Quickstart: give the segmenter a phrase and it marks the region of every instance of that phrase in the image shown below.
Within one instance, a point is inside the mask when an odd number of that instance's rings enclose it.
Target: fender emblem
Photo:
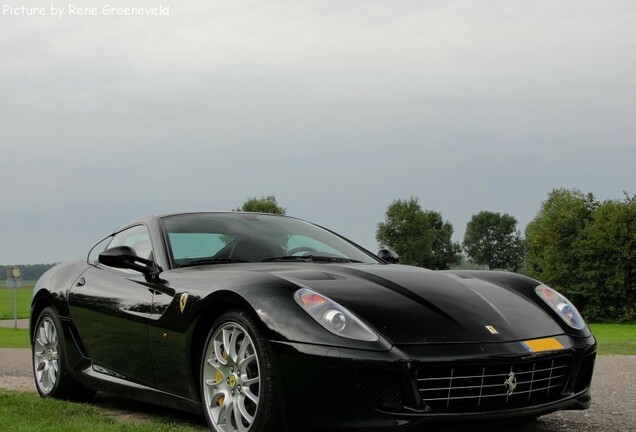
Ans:
[[[181,294],[179,304],[181,313],[183,313],[185,309],[186,305],[189,295],[187,292],[185,292]]]
[[[517,380],[514,372],[512,371],[508,374],[508,378],[504,381],[504,386],[506,387],[508,396],[511,396],[516,388],[517,384]]]

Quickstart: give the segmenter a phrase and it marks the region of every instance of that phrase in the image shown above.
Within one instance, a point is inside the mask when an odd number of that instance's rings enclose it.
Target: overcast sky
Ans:
[[[417,196],[423,208],[439,211],[455,227],[455,239],[460,241],[470,216],[484,209],[515,215],[522,231],[554,187],[576,188],[605,199],[636,193],[636,3],[632,1],[277,0],[214,0],[162,2],[164,16],[109,16],[103,6],[160,6],[159,2],[142,0],[64,1],[0,0],[0,130],[2,205],[0,216],[0,264],[40,263],[84,258],[91,246],[121,223],[145,214],[201,210],[232,210],[250,197],[274,194],[288,213],[328,227],[375,251],[375,229],[393,199]],[[73,6],[97,7],[96,16],[69,15]],[[34,17],[16,9],[41,5],[47,12]],[[50,14],[50,5],[65,10],[62,18]]]

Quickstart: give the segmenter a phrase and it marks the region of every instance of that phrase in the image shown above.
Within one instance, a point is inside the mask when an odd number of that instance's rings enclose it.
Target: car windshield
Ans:
[[[169,252],[176,268],[196,265],[253,262],[311,262],[328,263],[332,262],[375,263],[380,262],[372,254],[337,235],[310,223],[290,217],[271,215],[232,212],[234,213],[200,213],[166,216],[161,221],[166,236]]]

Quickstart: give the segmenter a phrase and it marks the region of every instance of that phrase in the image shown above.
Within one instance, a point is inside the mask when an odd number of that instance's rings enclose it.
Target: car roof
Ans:
[[[270,213],[235,211],[193,211],[191,212],[180,212],[168,213],[157,215],[148,215],[140,217],[119,226],[112,232],[115,234],[133,226],[142,224],[149,225],[157,224],[160,219],[167,217],[186,215],[203,214],[234,214],[238,215],[245,214],[252,214],[274,216],[294,219],[298,219],[285,215]]]

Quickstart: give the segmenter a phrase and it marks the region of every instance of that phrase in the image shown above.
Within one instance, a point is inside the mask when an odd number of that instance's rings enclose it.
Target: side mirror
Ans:
[[[136,254],[135,250],[128,246],[118,246],[107,250],[106,250],[99,254],[98,261],[100,263],[110,267],[130,269],[138,271],[146,275],[156,272],[156,266],[154,262],[140,257]]]
[[[381,259],[387,263],[392,264],[399,263],[399,255],[387,248],[383,248],[378,251],[377,256],[377,257]]]

